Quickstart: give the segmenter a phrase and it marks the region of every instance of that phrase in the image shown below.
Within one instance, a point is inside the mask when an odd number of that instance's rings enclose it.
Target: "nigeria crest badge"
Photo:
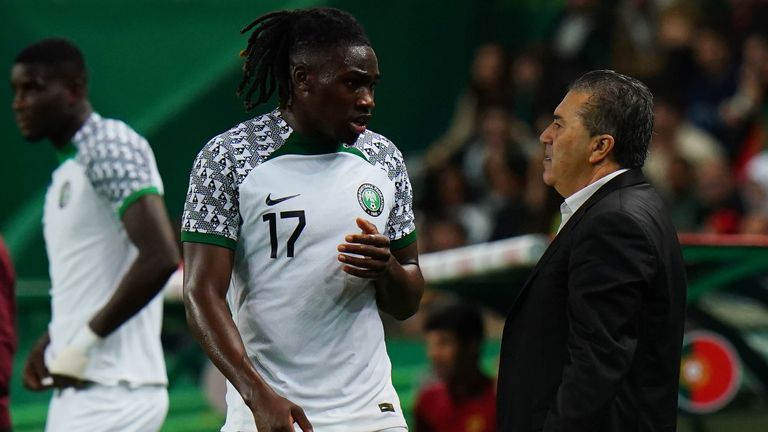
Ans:
[[[64,208],[68,203],[70,199],[71,195],[71,185],[69,181],[66,181],[60,190],[59,199],[59,208]]]
[[[384,204],[384,198],[380,189],[375,185],[368,183],[363,183],[358,189],[357,193],[358,201],[363,210],[368,214],[375,217],[380,215],[382,212]]]

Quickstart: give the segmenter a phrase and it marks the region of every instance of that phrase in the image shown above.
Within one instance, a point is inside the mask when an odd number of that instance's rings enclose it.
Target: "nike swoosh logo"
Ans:
[[[301,194],[297,194],[279,198],[274,199],[271,199],[271,192],[267,197],[265,201],[266,205],[268,206],[272,206],[282,202],[296,197],[300,195]]]

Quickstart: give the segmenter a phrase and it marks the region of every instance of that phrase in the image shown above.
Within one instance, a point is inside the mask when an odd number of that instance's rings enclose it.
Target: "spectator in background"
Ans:
[[[528,153],[533,153],[537,147],[535,139],[531,136],[526,126],[513,117],[509,110],[505,107],[500,105],[494,105],[486,108],[481,114],[478,133],[463,148],[459,156],[462,169],[471,190],[483,195],[490,185],[487,168],[488,163],[505,160],[509,154],[524,159]]]
[[[696,170],[696,187],[700,208],[697,218],[700,232],[720,234],[733,234],[738,233],[745,213],[745,205],[735,182],[734,175],[726,161],[712,160],[700,165]]]
[[[463,224],[455,219],[447,217],[436,217],[424,222],[423,229],[424,234],[419,240],[419,253],[425,253],[434,252],[461,247],[467,245],[467,233]]]
[[[510,105],[514,116],[527,125],[530,131],[536,129],[537,120],[543,115],[548,115],[548,109],[542,105],[542,82],[543,68],[541,56],[542,47],[533,44],[514,57],[510,66]]]
[[[455,107],[453,116],[445,133],[428,147],[424,162],[429,170],[445,163],[453,157],[461,148],[477,131],[480,115],[485,108],[491,105],[507,104],[508,94],[508,56],[504,46],[496,42],[491,42],[479,46],[476,51],[471,70],[471,76],[469,85],[460,96]]]
[[[427,220],[445,218],[452,219],[460,223],[466,229],[466,239],[468,244],[474,244],[488,240],[492,227],[491,218],[478,204],[477,197],[469,187],[464,173],[457,163],[449,163],[439,167],[434,171],[428,173],[425,183],[426,192],[423,196],[419,206]]]
[[[495,381],[481,370],[480,360],[484,339],[484,327],[482,315],[476,307],[461,303],[450,303],[436,306],[432,311],[428,312],[423,325],[427,348],[427,353],[437,380],[423,388],[417,396],[414,410],[415,422],[414,432],[496,432],[495,399]]]
[[[14,292],[15,276],[10,257],[1,236],[0,238],[0,432],[10,432],[12,429],[9,405],[9,398],[10,382],[12,371],[13,357],[16,347],[15,312],[15,296]]]
[[[561,89],[565,88],[575,77],[588,70],[608,66],[610,61],[611,45],[611,36],[613,32],[613,20],[610,15],[610,9],[599,0],[566,0],[564,7],[552,30],[544,66],[546,73],[542,81],[547,83],[546,91],[542,95],[542,105],[548,108],[556,105],[562,96]]]
[[[656,29],[658,12],[656,2],[652,0],[624,0],[619,3],[615,13],[615,22],[612,47],[612,65],[619,72],[645,80],[655,75],[661,69],[661,53],[657,46]]]
[[[695,69],[692,52],[692,47],[695,36],[696,25],[694,21],[695,10],[687,4],[677,4],[663,8],[659,12],[655,36],[661,62],[660,69],[657,79],[667,84],[668,88],[678,91],[677,97],[687,103],[687,89]]]
[[[758,86],[756,89],[758,97],[754,102],[756,106],[754,118],[751,129],[743,145],[742,151],[737,165],[737,169],[742,167],[744,163],[768,147],[768,33],[754,34],[745,44],[745,62],[752,64],[751,68],[754,72]]]
[[[740,142],[739,131],[728,124],[722,114],[722,108],[727,102],[736,93],[738,85],[738,71],[732,51],[722,30],[714,27],[701,27],[697,31],[693,46],[694,69],[689,81],[687,96],[687,116],[692,123],[714,135],[723,146],[729,160],[733,160],[739,152],[739,146]]]
[[[744,234],[768,234],[768,151],[764,151],[754,157],[747,163],[745,172],[746,176],[743,188],[746,207],[746,213],[741,223],[740,232]]]
[[[724,160],[725,156],[722,147],[713,136],[685,119],[683,111],[684,106],[672,93],[662,91],[654,94],[654,133],[652,137],[648,156],[643,171],[665,200],[671,192],[669,172],[672,161],[679,157],[685,159],[695,168],[704,163],[711,160]]]
[[[742,49],[742,60],[739,69],[738,85],[737,90],[732,96],[724,102],[720,108],[720,115],[728,127],[736,127],[746,122],[759,107],[763,97],[763,89],[762,74],[768,58],[768,43],[763,35],[753,34],[745,38]]]
[[[768,20],[768,3],[764,0],[727,0],[723,1],[705,1],[699,2],[702,9],[702,15],[710,17],[722,21],[729,29],[729,38],[735,46],[741,45],[746,37],[750,34],[756,31],[763,31]]]
[[[531,216],[525,200],[526,178],[528,160],[524,155],[514,152],[507,152],[495,158],[486,160],[485,171],[489,186],[484,201],[485,207],[491,216],[493,228],[489,240],[497,240],[536,231],[531,225]]]
[[[695,170],[689,161],[683,157],[676,156],[671,159],[668,164],[665,184],[667,188],[666,193],[662,197],[665,201],[670,217],[678,232],[692,233],[698,230],[699,226],[698,218],[700,205],[696,195],[696,185]]]
[[[420,205],[427,219],[453,220],[465,228],[467,242],[472,244],[523,233],[529,223],[520,211],[524,209],[525,179],[527,168],[528,154],[538,150],[527,126],[516,119],[504,105],[491,105],[482,112],[477,134],[457,151],[452,159],[432,169],[428,174],[426,185],[428,190]],[[500,222],[500,215],[503,211],[508,218]],[[440,222],[437,227],[445,226]]]
[[[741,131],[739,147],[739,151],[735,161],[735,169],[738,175],[743,174],[744,165],[754,156],[766,147],[765,133],[768,116],[768,107],[766,98],[768,91],[768,40],[764,34],[755,33],[747,36],[742,46],[742,59],[740,67],[738,88],[735,94],[723,103],[720,109],[720,114],[726,124],[730,127]]]

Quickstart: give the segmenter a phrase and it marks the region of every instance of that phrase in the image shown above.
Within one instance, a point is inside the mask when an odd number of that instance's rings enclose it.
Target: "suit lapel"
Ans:
[[[632,169],[622,174],[617,176],[601,187],[579,208],[555,237],[530,273],[523,286],[518,293],[509,309],[511,312],[518,302],[522,295],[528,288],[540,270],[549,260],[568,237],[570,233],[583,217],[586,212],[596,203],[614,191],[624,188],[647,182],[640,169]]]

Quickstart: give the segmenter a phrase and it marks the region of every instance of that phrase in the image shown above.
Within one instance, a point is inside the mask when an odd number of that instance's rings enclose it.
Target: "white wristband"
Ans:
[[[84,375],[88,362],[88,355],[90,350],[103,339],[95,334],[87,324],[76,333],[70,344],[57,353],[48,366],[49,372],[58,375],[63,375],[80,379],[84,379]]]
[[[87,353],[103,339],[94,332],[87,323],[75,335],[68,346],[83,353]]]

